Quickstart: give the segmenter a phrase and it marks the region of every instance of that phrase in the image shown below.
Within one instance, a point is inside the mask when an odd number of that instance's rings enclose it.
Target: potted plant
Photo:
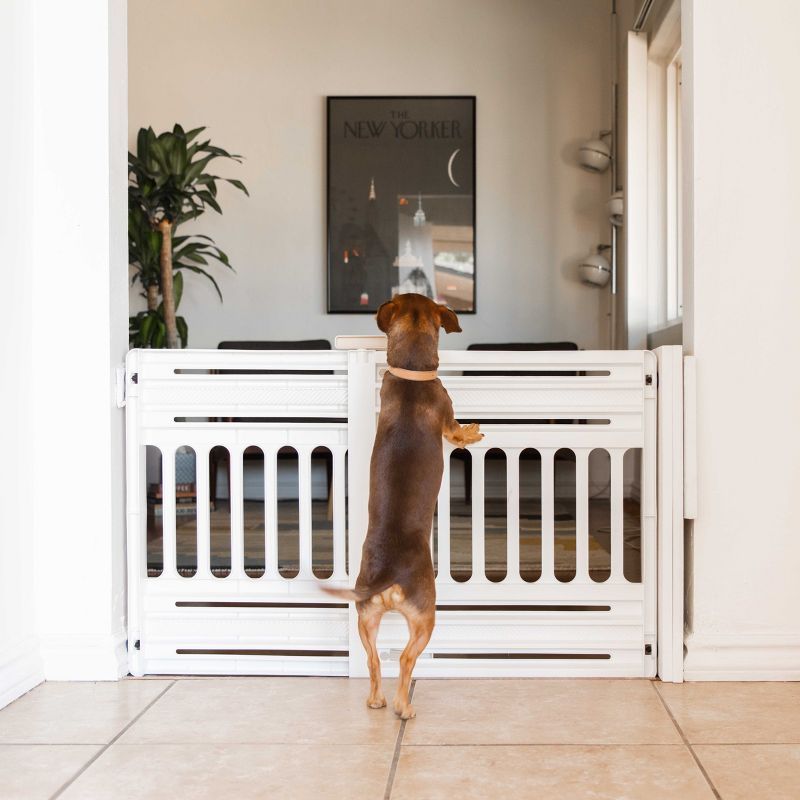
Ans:
[[[210,140],[195,141],[205,128],[201,127],[186,132],[177,123],[172,130],[156,135],[152,128],[140,129],[137,138],[137,152],[129,154],[129,261],[135,270],[132,281],[142,283],[148,309],[130,318],[130,335],[133,346],[177,348],[188,344],[188,327],[185,320],[176,314],[183,288],[183,269],[205,276],[212,282],[221,301],[223,296],[214,277],[204,268],[213,260],[232,270],[227,256],[210,237],[197,234],[176,236],[176,229],[181,223],[198,217],[209,207],[221,215],[222,211],[217,199],[217,181],[225,181],[248,195],[245,185],[239,180],[220,177],[205,171],[214,159],[229,159],[241,163],[241,158],[211,144]]]

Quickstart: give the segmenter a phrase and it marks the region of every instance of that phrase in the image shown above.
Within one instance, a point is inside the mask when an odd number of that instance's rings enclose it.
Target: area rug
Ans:
[[[505,500],[486,500],[484,518],[484,553],[487,577],[491,580],[502,580],[506,573],[507,529]],[[520,571],[524,580],[535,581],[541,573],[541,510],[537,500],[522,500],[520,508]],[[589,525],[589,568],[592,579],[603,580],[609,576],[611,567],[609,508],[608,500],[594,500],[590,502]],[[574,501],[556,502],[554,517],[554,559],[556,578],[569,581],[575,575],[576,553]],[[471,507],[463,502],[454,501],[451,506],[450,564],[452,578],[466,581],[471,575],[472,562]],[[299,567],[298,532],[298,505],[296,500],[278,502],[278,543],[279,571],[286,579],[297,575]],[[331,576],[333,564],[333,536],[327,501],[318,500],[312,504],[312,562],[315,575],[321,578]],[[245,501],[244,508],[245,571],[254,578],[264,573],[264,523],[263,502]],[[211,570],[218,578],[230,573],[230,516],[226,503],[219,503],[217,509],[211,512]],[[177,523],[177,567],[179,574],[190,576],[196,571],[196,522],[193,515],[179,517]],[[626,501],[624,525],[626,576],[638,580],[637,571],[641,556],[639,510],[637,505]],[[148,574],[154,576],[161,572],[162,562],[161,519],[150,517],[148,521]],[[434,563],[436,567],[436,524],[434,520]]]

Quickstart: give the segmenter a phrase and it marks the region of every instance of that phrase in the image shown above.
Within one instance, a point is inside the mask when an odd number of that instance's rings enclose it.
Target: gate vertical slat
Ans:
[[[349,425],[348,434],[348,449],[349,535],[348,539],[349,563],[353,574],[357,573],[369,520],[368,507],[370,457],[377,427],[376,400],[376,355],[374,351],[357,350],[348,353],[347,403]],[[351,644],[349,656],[348,672],[351,677],[366,677],[368,673],[366,664],[356,645],[359,640],[357,617],[353,603],[349,609],[349,640]]]
[[[333,571],[332,580],[343,580],[347,579],[346,560],[346,505],[345,460],[346,448],[335,448],[332,453],[333,463],[332,489],[333,497]]]
[[[265,538],[265,568],[264,579],[272,582],[280,579],[278,556],[277,485],[277,450],[273,447],[262,446],[262,450],[264,454],[264,500],[265,522],[264,532]]]
[[[658,529],[658,553],[651,548],[644,550],[644,573],[645,589],[652,599],[649,606],[654,613],[657,605],[657,619],[648,620],[654,635],[657,630],[659,676],[663,681],[682,682],[684,677],[683,660],[684,599],[683,588],[684,540],[684,446],[695,448],[696,442],[685,437],[692,436],[695,421],[689,418],[690,427],[687,431],[684,404],[684,389],[684,358],[693,360],[694,356],[684,357],[681,345],[659,347],[655,352],[658,362],[648,364],[648,371],[652,374],[658,369],[657,398],[648,404],[650,417],[657,418],[658,446],[653,445],[645,456],[651,482],[658,485],[650,485],[652,503],[645,508],[645,523],[648,529]],[[695,364],[690,362],[689,381],[693,390]],[[658,603],[654,600],[658,588]],[[651,429],[657,426],[654,418]]]
[[[554,549],[555,543],[554,506],[554,450],[550,448],[540,448],[541,460],[541,560],[542,564],[540,582],[545,583],[551,583],[555,581]]]
[[[196,459],[197,542],[197,576],[203,578],[210,577],[210,513],[209,462],[209,448],[199,445],[195,447]]]
[[[452,451],[445,443],[443,458],[443,475],[437,505],[437,515],[436,519],[437,529],[437,583],[452,583],[450,549],[450,500],[451,460],[450,455]]]
[[[617,583],[624,582],[624,488],[623,461],[625,453],[623,449],[615,448],[610,451],[611,480],[610,484],[611,498],[611,573],[610,580]]]
[[[141,421],[138,400],[138,351],[131,351],[126,358],[125,371],[126,411],[126,496],[127,509],[126,522],[127,548],[127,604],[128,642],[141,641],[142,613],[144,583],[147,579],[147,488],[146,447],[140,440]],[[141,648],[128,647],[129,669],[132,675],[141,676],[144,671]]]
[[[506,562],[507,568],[505,581],[520,582],[520,501],[519,462],[521,450],[508,448],[504,451],[506,455],[506,483],[507,505],[506,515],[507,525],[507,553]]]
[[[659,496],[663,474],[669,467],[673,477],[683,478],[683,456],[675,454],[670,446],[665,453],[659,442],[660,426],[667,421],[660,417],[661,390],[671,394],[677,381],[681,396],[681,370],[677,376],[669,369],[662,372],[659,355],[665,350],[660,346],[655,353],[645,353],[644,373],[656,376],[655,382],[645,388],[645,428],[647,435],[641,458],[641,472],[642,492],[641,516],[642,524],[640,561],[645,594],[645,640],[658,655],[646,676],[655,678],[656,672],[662,681],[683,681],[683,539],[680,535],[680,550],[677,554],[676,568],[680,571],[677,625],[664,637],[659,627],[659,617],[664,598],[670,590],[662,583],[659,574],[659,550],[669,535],[665,529],[659,529],[657,516],[661,500]],[[682,356],[683,348],[679,345],[667,345],[665,349],[672,349]],[[664,416],[671,416],[677,409],[664,408]],[[672,445],[676,444],[676,431],[672,431]],[[683,445],[683,436],[679,434],[677,440],[678,445]],[[680,403],[679,418],[683,420],[683,409]],[[659,595],[659,586],[663,587],[664,595]],[[663,468],[659,464],[659,459],[665,459]],[[671,662],[665,669],[661,668],[666,662]],[[670,589],[676,588],[673,582]]]
[[[576,462],[576,580],[585,582],[589,580],[589,459],[590,451],[586,449],[575,448]]]
[[[177,577],[176,530],[176,452],[174,447],[163,446],[161,450],[162,454],[162,506],[163,578],[172,578]]]
[[[299,578],[312,578],[312,494],[311,471],[311,448],[298,448],[298,464],[299,536]]]
[[[484,459],[486,450],[481,448],[471,450],[472,468],[472,497],[471,532],[472,568],[470,582],[477,583],[486,583],[485,556],[485,488],[484,471],[485,463]]]
[[[241,447],[232,445],[229,449],[230,491],[229,503],[230,507],[231,553],[231,570],[230,577],[235,579],[245,577],[244,564],[244,531],[243,508],[243,455]]]

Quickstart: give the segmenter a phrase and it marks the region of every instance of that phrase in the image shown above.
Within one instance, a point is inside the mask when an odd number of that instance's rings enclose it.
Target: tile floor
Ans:
[[[366,683],[360,680],[303,678],[127,679],[118,683],[47,683],[0,711],[0,796],[5,800],[48,798],[82,799],[225,798],[323,798],[419,800],[489,798],[656,800],[800,798],[800,683],[735,683],[667,685],[640,680],[418,680],[413,687],[417,718],[403,724],[387,709],[372,711],[365,708]]]

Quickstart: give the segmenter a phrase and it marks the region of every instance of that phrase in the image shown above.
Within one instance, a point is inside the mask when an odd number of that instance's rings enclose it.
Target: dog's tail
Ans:
[[[325,586],[321,586],[322,590],[329,594],[349,601],[358,602],[362,602],[377,594],[379,594],[391,586],[395,581],[383,582],[375,586],[357,589],[341,588]]]

